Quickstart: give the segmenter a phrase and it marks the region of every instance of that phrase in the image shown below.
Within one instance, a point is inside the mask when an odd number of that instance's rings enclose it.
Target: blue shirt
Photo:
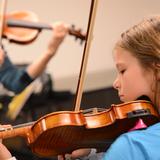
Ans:
[[[18,68],[14,65],[12,63],[6,54],[4,62],[0,67],[0,83],[2,83],[4,87],[11,91],[16,92],[14,93],[19,93],[27,87],[33,80],[28,74],[25,69],[25,68],[22,69]]]
[[[103,159],[106,160],[160,160],[160,123],[158,123],[156,124],[151,126],[144,130],[139,130],[126,133],[122,135],[114,142],[106,153]]]

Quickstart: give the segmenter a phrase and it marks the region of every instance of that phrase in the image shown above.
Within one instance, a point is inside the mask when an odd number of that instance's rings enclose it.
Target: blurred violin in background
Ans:
[[[49,24],[45,23],[40,23],[38,18],[36,14],[30,11],[16,11],[9,14],[6,14],[4,17],[4,26],[3,30],[2,37],[7,38],[9,41],[21,44],[26,44],[30,43],[35,40],[38,36],[41,30],[44,29],[50,30],[54,29]],[[74,26],[75,25],[72,25],[69,30],[69,35],[71,35],[75,37],[76,39],[80,39],[82,43],[85,40],[86,36],[86,34],[82,34],[81,31],[81,29],[76,30]]]

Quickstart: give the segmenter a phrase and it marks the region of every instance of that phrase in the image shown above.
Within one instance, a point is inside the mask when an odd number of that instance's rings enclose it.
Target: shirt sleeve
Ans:
[[[14,65],[12,63],[8,57],[7,55],[6,55],[4,63],[1,65],[0,70],[0,81],[3,85],[6,88],[11,91],[15,92],[16,94],[19,93],[27,87],[34,79],[31,78],[26,71],[26,69],[24,68],[22,69],[18,68]]]
[[[107,151],[104,155],[104,158],[102,159],[107,160],[131,160],[131,155],[132,157],[130,150],[130,146],[129,141],[127,136],[124,135],[126,134],[122,135],[118,138],[115,141]]]

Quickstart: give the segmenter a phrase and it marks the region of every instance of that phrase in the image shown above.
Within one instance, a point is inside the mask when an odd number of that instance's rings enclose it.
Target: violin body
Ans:
[[[38,155],[50,157],[50,156],[68,153],[71,153],[73,150],[81,148],[98,148],[101,146],[106,147],[102,145],[106,141],[115,139],[119,135],[128,131],[134,126],[138,118],[142,118],[145,124],[149,126],[159,121],[159,117],[157,112],[153,108],[152,104],[146,101],[136,101],[134,102],[126,103],[118,105],[112,105],[111,108],[101,112],[92,114],[83,114],[83,112],[76,112],[64,111],[56,113],[52,113],[39,119],[31,128],[37,134],[33,136],[36,140],[33,142],[31,139],[30,144],[33,152],[38,154]],[[128,114],[132,113],[135,114],[136,111],[138,111],[138,114],[128,118]],[[149,112],[145,111],[149,110]]]
[[[155,123],[159,122],[159,116],[157,111],[153,108],[152,103],[142,100],[125,103],[117,105],[112,105],[110,108],[100,112],[83,114],[83,111],[64,111],[51,113],[41,118],[35,122],[31,125],[23,127],[17,128],[11,128],[0,132],[0,138],[7,138],[17,136],[21,136],[26,138],[28,144],[33,152],[40,156],[44,157],[48,157],[55,156],[60,154],[71,153],[73,150],[81,148],[97,148],[101,150],[105,149],[106,145],[105,141],[111,141],[123,133],[128,132],[135,124],[139,118],[143,119],[144,123],[149,126]]]
[[[11,26],[7,25],[7,21],[16,20],[26,21],[38,23],[38,19],[37,15],[32,12],[28,11],[15,11],[5,16],[5,20],[3,32],[3,37],[7,39],[11,42],[13,42],[21,44],[27,44],[35,40],[37,37],[39,33],[39,30],[35,29],[32,29],[20,27],[9,27]]]

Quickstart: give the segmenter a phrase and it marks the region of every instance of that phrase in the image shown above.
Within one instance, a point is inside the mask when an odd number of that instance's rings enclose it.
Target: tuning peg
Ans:
[[[72,24],[70,29],[69,32],[70,35],[75,36],[75,40],[80,39],[82,41],[84,41],[86,39],[86,35],[85,35],[81,33],[81,29],[79,28],[80,29],[75,29],[75,25]]]

